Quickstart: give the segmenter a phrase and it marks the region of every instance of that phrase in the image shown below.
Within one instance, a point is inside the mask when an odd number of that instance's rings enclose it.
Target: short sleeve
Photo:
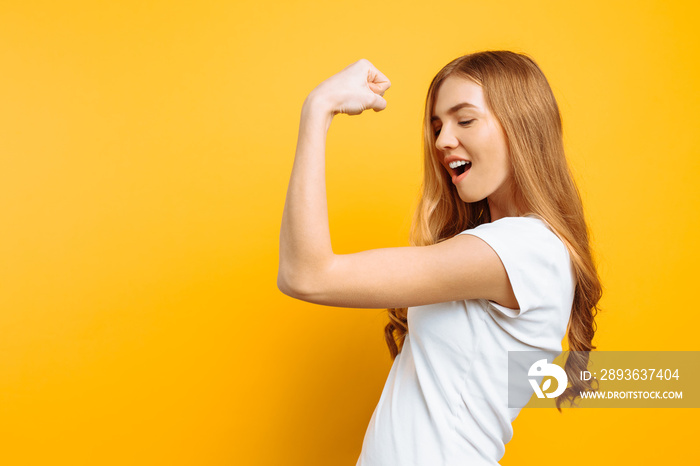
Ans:
[[[561,296],[571,293],[573,276],[568,251],[562,242],[547,226],[541,219],[533,217],[506,217],[460,233],[473,235],[483,240],[496,252],[504,266],[515,296],[519,305],[519,309],[511,309],[491,301],[489,305],[509,317],[516,318],[534,309],[543,308],[559,308],[561,304]]]

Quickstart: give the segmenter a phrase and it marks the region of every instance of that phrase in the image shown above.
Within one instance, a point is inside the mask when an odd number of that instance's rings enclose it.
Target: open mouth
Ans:
[[[450,168],[456,176],[459,176],[471,168],[471,162],[467,161],[455,161],[448,164]]]

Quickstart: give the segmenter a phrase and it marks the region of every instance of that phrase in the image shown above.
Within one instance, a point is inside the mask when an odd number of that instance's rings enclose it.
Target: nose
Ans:
[[[454,148],[458,145],[458,141],[449,128],[449,125],[443,125],[436,139],[435,144],[436,148],[440,151],[443,151]]]

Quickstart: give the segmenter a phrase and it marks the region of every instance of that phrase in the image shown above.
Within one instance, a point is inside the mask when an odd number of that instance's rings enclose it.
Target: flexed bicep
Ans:
[[[294,297],[314,303],[342,307],[368,308],[405,307],[468,299],[488,299],[510,307],[517,307],[506,271],[498,256],[492,248],[479,238],[468,235],[461,235],[431,246],[375,249],[352,254],[335,255],[323,270],[313,276],[307,276],[305,284],[301,282]]]

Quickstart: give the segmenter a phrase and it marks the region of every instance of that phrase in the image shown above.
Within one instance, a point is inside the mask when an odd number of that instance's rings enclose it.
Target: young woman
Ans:
[[[544,350],[559,354],[565,334],[571,351],[592,351],[594,320],[602,290],[592,258],[580,197],[569,171],[563,148],[560,112],[546,79],[534,61],[522,54],[498,50],[462,56],[448,64],[433,78],[426,100],[424,126],[424,178],[421,197],[412,226],[410,247],[379,249],[344,255],[333,254],[328,224],[324,166],[326,133],[335,113],[358,114],[368,109],[383,110],[390,81],[366,59],[353,64],[314,88],[303,105],[297,149],[282,220],[278,287],[287,295],[318,304],[359,308],[389,308],[389,319],[385,334],[394,362],[367,431],[357,465],[496,465],[512,435],[511,423],[521,408],[508,408],[508,351]],[[573,401],[587,386],[573,375],[586,366],[587,358],[568,358],[565,369],[571,384],[556,402]]]

